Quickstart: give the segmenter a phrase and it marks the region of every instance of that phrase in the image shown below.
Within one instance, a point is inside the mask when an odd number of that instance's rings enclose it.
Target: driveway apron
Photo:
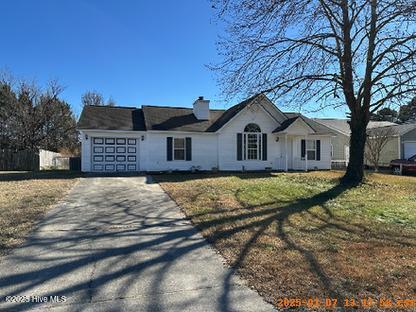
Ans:
[[[177,205],[165,194],[158,184],[149,182],[149,177],[99,177],[83,178],[71,191],[68,196],[42,219],[24,244],[0,260],[0,291],[1,297],[0,309],[25,311],[29,309],[59,311],[273,311],[272,306],[264,302],[259,295],[248,287],[223,264],[223,260],[184,217]]]

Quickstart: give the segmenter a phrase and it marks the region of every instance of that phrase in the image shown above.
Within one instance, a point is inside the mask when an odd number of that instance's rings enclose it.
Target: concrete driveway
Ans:
[[[84,178],[73,189],[64,201],[49,213],[38,225],[25,244],[0,261],[0,309],[26,310],[30,308],[42,310],[48,309],[62,311],[209,311],[273,311],[272,307],[264,302],[258,294],[246,286],[223,265],[222,260],[183,216],[176,204],[165,194],[158,184],[148,183],[147,177],[95,177]],[[10,298],[15,303],[6,303],[6,296],[15,296]]]

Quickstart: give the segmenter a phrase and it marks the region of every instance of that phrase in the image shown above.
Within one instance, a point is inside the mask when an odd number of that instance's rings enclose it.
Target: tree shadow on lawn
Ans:
[[[321,206],[345,192],[346,187],[338,185],[317,195],[286,204],[282,207],[264,207],[259,211],[250,211],[234,216],[219,217],[217,220],[197,223],[201,230],[214,230],[207,238],[213,243],[246,230],[250,230],[251,236],[244,244],[225,275],[220,275],[222,287],[216,294],[214,288],[202,289],[198,298],[186,297],[170,306],[164,306],[166,286],[172,283],[172,275],[185,258],[192,257],[193,261],[187,260],[188,268],[184,268],[187,274],[210,279],[215,272],[206,271],[203,260],[194,258],[207,244],[205,240],[200,238],[194,228],[184,225],[182,218],[171,214],[173,207],[167,195],[161,194],[156,201],[135,196],[138,190],[118,187],[101,192],[96,196],[86,196],[91,192],[78,184],[78,191],[84,194],[82,202],[74,198],[68,202],[67,206],[49,215],[38,227],[52,225],[59,228],[55,231],[63,231],[63,235],[50,235],[36,231],[20,250],[9,258],[10,263],[21,268],[17,271],[8,272],[4,264],[0,264],[0,291],[4,296],[29,294],[42,295],[60,295],[77,298],[77,303],[90,303],[110,295],[117,298],[128,298],[136,288],[143,287],[141,297],[134,299],[143,304],[142,310],[149,311],[188,310],[192,308],[197,300],[209,300],[213,310],[220,311],[236,310],[233,305],[236,301],[234,275],[241,266],[251,249],[272,224],[276,223],[275,235],[285,243],[286,248],[300,252],[309,265],[310,272],[316,276],[329,295],[339,297],[343,295],[324,270],[313,252],[291,237],[285,230],[284,225],[292,215],[308,211],[315,206]],[[32,303],[20,303],[13,306],[14,310],[25,310],[36,305]],[[94,213],[91,208],[96,209],[111,202],[112,208],[104,213]],[[122,308],[122,299],[114,302],[112,308],[116,310]],[[83,310],[84,306],[71,306],[71,310]],[[329,210],[324,210],[329,219],[334,218]],[[142,279],[149,279],[149,283],[139,284]],[[222,225],[228,225],[231,227],[217,230]],[[67,282],[68,275],[74,277]],[[82,218],[76,217],[82,214]]]
[[[247,231],[249,236],[239,248],[239,253],[235,256],[228,259],[232,269],[224,283],[224,288],[222,304],[226,307],[229,281],[234,273],[242,268],[247,257],[256,244],[259,246],[258,240],[272,228],[276,228],[273,235],[285,245],[284,250],[294,251],[299,253],[309,268],[309,273],[318,279],[323,291],[322,296],[327,296],[331,298],[338,298],[338,303],[352,295],[356,295],[357,285],[339,285],[340,280],[335,280],[326,270],[317,256],[320,251],[312,248],[302,241],[302,232],[306,235],[315,232],[322,233],[326,230],[336,231],[339,235],[331,233],[337,239],[346,241],[350,237],[357,237],[361,241],[371,240],[385,245],[392,246],[416,247],[415,235],[394,235],[386,236],[386,233],[376,233],[362,224],[351,224],[347,220],[334,216],[325,204],[335,199],[347,191],[350,187],[339,184],[325,191],[311,197],[288,202],[276,207],[275,202],[270,202],[260,205],[247,206],[246,202],[240,202],[241,207],[226,211],[232,215],[225,215],[225,211],[213,211],[201,213],[191,216],[199,218],[209,215],[210,219],[206,221],[197,221],[196,225],[200,230],[205,232],[209,241],[215,245],[243,231]],[[310,228],[303,228],[292,224],[290,217],[304,212],[321,224]],[[320,215],[310,210],[314,207],[318,207],[324,212]],[[298,230],[298,235],[293,235],[286,228]],[[302,285],[302,277],[298,276],[298,283]],[[246,263],[247,267],[255,263]],[[258,283],[255,287],[259,290]],[[311,294],[315,289],[310,289]],[[330,265],[336,266],[336,262]],[[217,229],[212,231],[213,227]]]

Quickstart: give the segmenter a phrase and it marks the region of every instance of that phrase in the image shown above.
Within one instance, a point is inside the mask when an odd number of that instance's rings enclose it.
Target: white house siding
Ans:
[[[269,167],[270,168],[276,169],[276,158],[280,156],[280,140],[276,143],[276,135],[271,132],[278,126],[275,120],[259,106],[253,106],[253,108],[246,108],[238,114],[227,124],[219,131],[218,142],[219,153],[218,157],[220,170],[244,170],[264,170]],[[237,161],[237,133],[243,133],[245,126],[250,123],[256,123],[261,129],[262,133],[267,133],[267,155],[268,153],[267,161],[255,160],[247,160]]]
[[[217,135],[214,133],[197,133],[175,132],[147,132],[145,140],[143,142],[143,147],[142,170],[149,171],[185,170],[191,170],[192,167],[197,167],[203,170],[211,170],[215,167],[218,167],[217,158]],[[167,161],[167,137],[181,138],[192,137],[192,161],[187,161],[183,160],[179,161],[175,160]]]
[[[307,139],[321,140],[321,158],[319,161],[315,160],[307,160],[307,169],[311,170],[318,169],[331,169],[331,136],[324,136],[308,135]],[[296,170],[305,170],[306,166],[306,161],[301,159],[301,140],[306,138],[303,136],[293,137],[292,145],[293,151],[293,162],[292,167]]]
[[[285,156],[287,155],[287,165],[288,169],[304,170],[306,162],[301,160],[301,145],[300,140],[313,130],[300,121],[295,123],[287,129],[287,152],[285,148],[285,133],[274,134],[273,132],[279,124],[272,116],[260,105],[254,105],[244,109],[216,133],[205,133],[170,131],[115,131],[85,130],[80,131],[81,135],[82,151],[81,163],[82,171],[91,171],[91,142],[94,137],[136,138],[138,142],[137,157],[138,161],[137,168],[141,171],[160,171],[189,170],[196,168],[203,170],[211,170],[215,168],[226,171],[255,170],[264,170],[270,168],[274,170],[284,170],[286,166]],[[237,161],[237,133],[243,133],[245,126],[250,123],[255,123],[261,128],[261,132],[267,134],[267,160],[249,160]],[[192,138],[192,161],[167,161],[167,137]],[[321,140],[321,161],[308,160],[308,169],[331,169],[331,157],[330,136],[322,136],[310,135],[307,137]]]
[[[115,131],[109,130],[105,131],[101,130],[80,130],[81,148],[81,170],[84,172],[88,172],[92,171],[92,165],[91,167],[92,159],[91,149],[92,143],[91,144],[93,137],[112,138],[133,138],[137,139],[138,146],[137,155],[137,168],[141,171],[141,161],[143,151],[142,150],[142,144],[141,137],[146,133],[135,131]]]

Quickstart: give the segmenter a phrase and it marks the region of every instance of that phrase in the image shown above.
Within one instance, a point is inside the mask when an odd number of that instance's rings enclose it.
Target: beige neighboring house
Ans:
[[[408,158],[416,154],[416,123],[399,125],[395,123],[386,121],[370,121],[367,130],[369,136],[377,130],[374,129],[385,128],[391,128],[392,136],[390,140],[385,145],[381,153],[380,162],[380,166],[389,166],[391,160],[401,158]],[[337,136],[331,138],[331,147],[332,167],[343,167],[348,164],[349,152],[350,128],[349,129],[348,119],[315,118],[315,121],[337,132]]]

